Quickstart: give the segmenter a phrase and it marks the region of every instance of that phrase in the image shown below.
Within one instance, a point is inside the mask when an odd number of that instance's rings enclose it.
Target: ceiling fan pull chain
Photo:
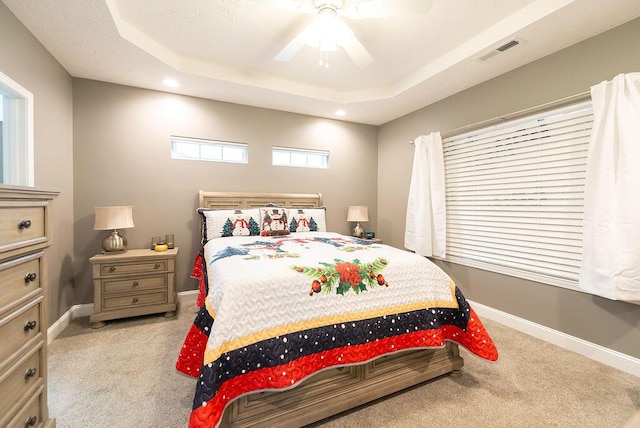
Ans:
[[[329,60],[328,55],[329,57],[329,52],[324,51],[320,51],[320,59],[318,63],[319,66],[324,66],[325,68],[329,68]]]

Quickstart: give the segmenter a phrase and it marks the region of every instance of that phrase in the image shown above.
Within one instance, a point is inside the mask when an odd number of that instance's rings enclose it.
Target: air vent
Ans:
[[[497,48],[495,49],[500,52],[504,52],[507,50],[519,45],[520,42],[519,41],[514,39],[504,44]]]
[[[516,39],[511,40],[506,42],[496,47],[495,47],[480,56],[476,60],[485,61],[510,49],[520,44],[520,41]]]

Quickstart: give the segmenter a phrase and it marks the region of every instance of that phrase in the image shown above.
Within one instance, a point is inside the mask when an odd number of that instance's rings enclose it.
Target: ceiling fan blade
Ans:
[[[360,68],[364,68],[370,65],[374,60],[373,58],[366,49],[356,37],[351,33],[342,41],[341,45],[346,52],[356,65]]]
[[[352,0],[347,3],[339,12],[350,19],[363,19],[378,18],[418,14],[427,14],[431,8],[433,0],[366,0],[362,1]]]
[[[293,56],[305,45],[306,41],[306,33],[309,27],[307,27],[302,31],[287,44],[273,59],[282,62],[286,62],[290,61]]]

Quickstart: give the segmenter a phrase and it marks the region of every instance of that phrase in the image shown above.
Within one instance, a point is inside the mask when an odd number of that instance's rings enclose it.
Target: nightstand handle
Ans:
[[[24,331],[33,330],[36,328],[37,324],[38,323],[34,320],[33,320],[25,323],[24,327]]]
[[[25,282],[32,282],[36,281],[37,277],[37,274],[34,272],[30,272],[25,275]]]
[[[115,266],[111,266],[109,269],[109,272],[113,272],[117,269],[116,268]]]
[[[132,301],[132,303],[136,303],[140,300],[139,299],[138,297],[134,297]]]
[[[135,281],[132,283],[132,287],[134,288],[138,286],[139,285],[139,281]]]
[[[28,418],[27,418],[25,422],[25,428],[35,426],[37,422],[37,418],[36,416],[32,416]]]
[[[154,269],[156,269],[160,268],[161,265],[158,263],[157,263],[154,265]]]
[[[29,229],[31,226],[31,220],[27,219],[20,219],[18,223],[18,228],[21,230],[25,229]]]
[[[25,376],[25,378],[32,378],[36,375],[37,371],[36,368],[30,368],[26,371]]]

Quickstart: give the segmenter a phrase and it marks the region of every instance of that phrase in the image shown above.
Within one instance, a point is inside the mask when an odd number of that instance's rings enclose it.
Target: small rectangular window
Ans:
[[[34,186],[34,162],[33,117],[33,94],[4,74],[0,71],[0,183],[28,186]]]
[[[185,137],[171,136],[171,155],[173,159],[201,160],[210,161],[240,163],[248,163],[248,145],[243,143],[236,143],[204,139]]]
[[[280,147],[272,147],[272,166],[285,166],[313,168],[329,169],[329,151],[314,150],[296,149]]]

